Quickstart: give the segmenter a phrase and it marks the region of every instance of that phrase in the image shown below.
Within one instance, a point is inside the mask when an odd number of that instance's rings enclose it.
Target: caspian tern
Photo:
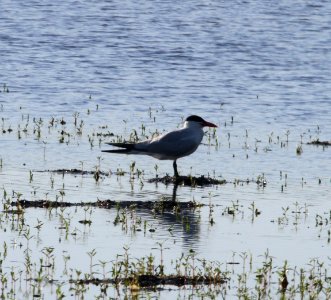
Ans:
[[[177,159],[187,156],[196,151],[201,142],[204,135],[203,127],[217,127],[217,125],[206,121],[202,118],[195,115],[190,115],[185,121],[182,128],[169,132],[148,140],[136,143],[106,143],[113,146],[119,147],[125,149],[105,150],[101,152],[128,154],[135,154],[148,155],[161,160],[173,160],[174,175],[177,179],[179,176],[177,168]]]

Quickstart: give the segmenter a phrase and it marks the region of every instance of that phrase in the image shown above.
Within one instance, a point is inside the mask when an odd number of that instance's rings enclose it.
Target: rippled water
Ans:
[[[206,204],[214,203],[214,226],[209,223],[209,207],[202,208],[200,212],[190,212],[187,217],[193,225],[189,230],[171,214],[156,217],[149,211],[136,212],[151,226],[158,229],[155,233],[128,234],[112,224],[117,211],[92,210],[94,222],[88,230],[77,222],[84,215],[83,208],[67,212],[73,217],[72,224],[82,232],[78,241],[58,242],[64,235],[58,228],[59,219],[47,220],[44,210],[28,209],[24,215],[32,227],[41,218],[46,224],[40,241],[34,237],[32,246],[38,251],[47,246],[54,246],[59,257],[64,250],[72,253],[71,268],[88,268],[88,263],[83,263],[74,257],[96,248],[100,259],[112,260],[127,244],[136,257],[155,252],[156,242],[164,242],[168,247],[166,258],[168,262],[193,248],[204,258],[227,262],[234,252],[250,252],[257,257],[267,249],[281,262],[287,258],[293,265],[303,265],[316,256],[326,259],[331,249],[324,234],[330,227],[315,227],[315,215],[326,215],[329,210],[331,149],[305,145],[311,139],[330,140],[331,132],[331,49],[331,5],[329,1],[231,1],[155,1],[151,2],[115,1],[67,1],[55,3],[50,1],[3,1],[0,7],[0,46],[1,66],[0,83],[4,86],[0,94],[1,116],[0,187],[10,193],[13,189],[27,199],[55,199],[63,188],[66,201],[77,202],[101,199],[124,200],[156,200],[172,195],[172,186],[149,184],[146,179],[172,172],[172,163],[145,157],[103,155],[100,151],[111,137],[103,138],[101,144],[95,136],[92,148],[88,139],[98,132],[110,132],[128,139],[134,128],[140,134],[142,123],[146,128],[146,134],[176,128],[189,114],[198,114],[219,125],[217,140],[221,145],[215,148],[215,138],[209,144],[207,135],[196,153],[178,161],[180,173],[197,175],[208,174],[229,180],[252,178],[264,174],[268,181],[266,188],[260,188],[253,183],[241,186],[230,184],[218,187],[193,188],[179,187],[177,193],[178,201],[196,200]],[[97,185],[91,176],[63,176],[39,171],[70,168],[93,170],[98,164],[103,171],[122,169],[128,172],[132,160],[144,173],[143,184],[137,180],[132,183],[128,174],[119,178],[115,175],[105,178]],[[75,112],[83,123],[83,134],[78,136],[73,125]],[[235,216],[224,214],[226,208],[238,202],[241,211]],[[14,239],[21,240],[16,232],[7,233],[0,239],[9,243]],[[252,221],[250,210],[252,201],[262,213]],[[59,143],[61,129],[73,134],[65,143]],[[290,218],[286,224],[278,223],[288,205]],[[307,207],[308,213],[295,220],[297,208]],[[52,118],[68,122],[47,128]],[[40,118],[41,137],[34,131]],[[296,148],[302,142],[303,153],[297,156]],[[13,253],[23,261],[21,250],[17,249]],[[33,181],[28,179],[33,171]],[[22,132],[27,125],[27,133]]]

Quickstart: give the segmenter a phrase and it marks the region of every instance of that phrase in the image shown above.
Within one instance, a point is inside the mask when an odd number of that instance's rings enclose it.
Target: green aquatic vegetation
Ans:
[[[203,176],[198,177],[192,176],[180,176],[176,177],[167,175],[163,177],[156,177],[148,180],[149,183],[157,183],[161,182],[166,185],[170,184],[174,184],[176,186],[181,186],[181,185],[194,187],[199,186],[221,185],[226,183],[226,180],[224,179],[210,178],[212,177],[201,175]]]
[[[221,271],[219,263],[211,262],[197,258],[195,252],[191,251],[189,255],[186,256],[182,255],[180,259],[176,261],[176,273],[169,275],[165,274],[165,269],[163,263],[163,251],[166,249],[162,243],[158,244],[161,253],[160,264],[156,264],[156,258],[151,254],[145,257],[139,258],[132,258],[129,252],[129,247],[123,246],[124,254],[120,255],[117,255],[116,260],[112,263],[111,270],[112,278],[106,279],[102,279],[94,278],[86,274],[85,279],[80,279],[79,277],[75,280],[70,280],[70,282],[76,285],[79,284],[87,284],[112,283],[116,285],[121,284],[128,286],[136,285],[137,287],[152,286],[156,286],[162,284],[178,285],[180,286],[184,284],[223,284],[227,279],[227,273]]]
[[[288,262],[285,260],[283,267],[280,268],[277,272],[279,278],[278,279],[280,292],[283,294],[286,292],[289,282],[287,276],[289,270],[288,266]]]
[[[116,175],[119,176],[124,176],[126,174],[125,171],[124,172],[121,168],[117,168]]]
[[[317,137],[317,139],[307,143],[309,145],[313,145],[326,147],[331,146],[331,141],[320,141]]]
[[[41,251],[44,256],[44,258],[41,258],[40,261],[40,267],[42,270],[46,269],[47,271],[47,277],[49,280],[52,273],[53,275],[55,264],[55,257],[53,253],[54,251],[54,247],[44,247]]]
[[[37,225],[33,227],[36,228],[39,232],[44,224],[42,221],[37,218]]]
[[[260,176],[259,174],[256,180],[257,185],[261,187],[265,187],[267,184],[267,180],[264,174],[262,173]]]
[[[261,213],[261,211],[257,209],[255,203],[254,200],[248,208],[250,211],[251,209],[251,221],[254,222],[255,218],[259,216]]]
[[[94,256],[96,256],[97,252],[96,253],[96,249],[92,249],[89,253],[88,251],[87,253],[90,259],[90,269],[89,278],[94,278],[95,273],[96,274],[93,270],[95,265],[93,262]]]
[[[297,155],[301,155],[303,152],[303,150],[302,145],[298,145],[296,149],[296,153]]]
[[[64,201],[64,197],[66,193],[65,192],[64,185],[63,188],[59,191],[59,195],[56,195],[56,201],[58,201],[61,196],[61,201],[63,202]]]
[[[132,161],[129,167],[130,171],[130,179],[132,184],[131,185],[132,191],[133,189],[133,181],[135,178],[135,165],[136,165],[135,161]],[[138,177],[139,179],[139,175],[138,173]]]
[[[262,266],[255,271],[256,282],[255,289],[257,292],[258,297],[261,298],[265,297],[271,293],[271,286],[272,280],[271,282],[273,272],[274,270],[273,262],[273,258],[269,255],[269,251],[267,250],[264,255],[264,261],[262,262]]]
[[[56,297],[63,297],[68,289],[77,296],[82,297],[87,293],[91,284],[100,286],[100,294],[108,289],[113,289],[125,287],[139,291],[143,291],[145,287],[162,287],[166,285],[178,286],[187,285],[193,285],[196,293],[201,289],[203,285],[208,285],[211,292],[217,286],[221,286],[223,293],[230,295],[234,294],[241,299],[273,298],[278,292],[282,299],[292,299],[297,297],[315,299],[326,298],[330,297],[331,283],[327,272],[329,263],[316,259],[312,259],[305,268],[291,267],[286,260],[279,266],[275,265],[274,259],[268,251],[261,257],[260,262],[252,263],[252,255],[245,252],[233,255],[232,261],[228,263],[222,263],[218,261],[209,261],[200,257],[194,250],[190,250],[187,254],[183,254],[172,262],[173,271],[169,271],[169,267],[164,261],[167,255],[168,246],[166,241],[156,243],[156,247],[151,249],[159,252],[158,258],[151,254],[141,257],[134,257],[127,246],[123,247],[124,253],[116,256],[115,260],[111,261],[98,260],[96,248],[86,253],[89,259],[89,270],[86,274],[74,267],[68,274],[66,265],[71,256],[66,253],[62,256],[65,264],[61,281],[54,277],[56,260],[53,247],[43,247],[40,252],[42,256],[33,261],[30,248],[25,250],[25,261],[23,269],[19,267],[12,267],[9,273],[3,273],[4,267],[8,265],[7,257],[8,249],[7,244],[4,244],[0,252],[0,273],[2,294],[18,296],[31,291],[31,295],[43,297],[45,294],[44,287],[56,283]],[[231,265],[238,269],[230,271],[226,268]],[[20,283],[22,278],[26,283],[23,287]],[[65,287],[69,282],[70,286]]]
[[[20,141],[21,137],[21,134],[20,125],[18,125],[17,136],[17,137]]]
[[[211,201],[209,204],[209,215],[208,217],[209,223],[212,227],[215,223],[213,215],[214,209],[214,205],[211,204]]]
[[[75,112],[74,114],[73,112],[74,122],[74,126],[77,127],[77,121],[79,116],[79,112]]]
[[[234,201],[231,202],[231,206],[226,206],[223,211],[222,214],[223,215],[230,215],[234,217],[239,213],[243,211],[240,210],[241,205],[240,205],[238,200],[234,202]]]
[[[131,143],[135,143],[139,141],[140,140],[137,132],[134,128],[130,134],[128,142],[129,141]]]
[[[5,93],[9,93],[9,88],[7,84],[5,83],[4,82],[2,92]]]
[[[68,240],[70,228],[71,223],[72,219],[72,217],[69,212],[65,217],[64,213],[65,209],[66,208],[62,207],[61,206],[59,215],[60,225],[59,229],[64,229],[65,231],[65,239]]]
[[[92,208],[88,206],[84,207],[83,206],[84,214],[84,219],[79,221],[78,222],[85,225],[91,225],[92,223]],[[89,219],[87,216],[87,211],[89,211]]]
[[[78,136],[82,136],[83,132],[84,121],[82,119],[79,125],[76,129],[76,133]]]
[[[167,196],[160,200],[143,203],[137,202],[125,204],[121,201],[117,203],[110,201],[91,202],[93,204],[79,203],[70,203],[72,186],[69,181],[78,175],[87,175],[84,181],[90,180],[94,182],[95,171],[92,167],[97,163],[100,172],[99,185],[94,185],[101,190],[104,176],[119,175],[109,172],[101,173],[101,158],[97,156],[98,162],[91,165],[86,161],[85,169],[92,168],[91,172],[84,171],[83,164],[78,166],[79,172],[62,172],[66,188],[61,189],[62,183],[58,176],[51,172],[50,179],[46,177],[47,188],[57,189],[49,192],[49,197],[45,191],[40,189],[43,200],[35,200],[39,195],[37,191],[39,176],[36,170],[25,170],[23,181],[29,188],[28,192],[22,188],[23,195],[12,194],[10,184],[3,188],[3,209],[0,215],[0,227],[6,242],[0,253],[0,278],[5,277],[6,288],[0,282],[0,293],[7,299],[32,298],[33,294],[42,298],[49,297],[49,289],[54,291],[53,297],[61,298],[65,297],[75,297],[75,288],[77,292],[77,298],[89,298],[87,284],[99,284],[96,288],[100,290],[100,298],[109,298],[116,285],[110,282],[113,278],[111,272],[114,261],[105,263],[108,257],[98,260],[98,252],[93,258],[92,269],[88,270],[89,260],[88,254],[86,260],[87,268],[79,275],[80,283],[69,283],[70,275],[75,279],[74,271],[69,271],[69,266],[73,268],[84,268],[84,265],[73,266],[73,262],[66,259],[68,266],[67,273],[57,278],[53,277],[52,269],[58,261],[56,257],[50,258],[51,266],[47,267],[47,255],[38,250],[45,247],[43,235],[47,229],[47,221],[38,215],[42,210],[46,218],[51,214],[58,219],[58,233],[55,237],[61,241],[65,235],[67,240],[61,244],[72,245],[68,242],[82,241],[83,237],[87,237],[95,228],[77,224],[78,220],[82,219],[94,221],[94,215],[92,215],[92,207],[105,208],[114,208],[117,204],[119,212],[117,227],[123,230],[122,235],[127,233],[131,236],[135,233],[137,238],[157,238],[160,232],[158,221],[162,219],[162,212],[167,211],[174,214],[176,221],[166,226],[166,235],[169,231],[169,238],[173,239],[177,237],[178,226],[185,233],[191,231],[195,221],[190,220],[183,212],[185,208],[184,204],[176,205],[167,203]],[[222,272],[233,266],[233,271],[228,287],[224,286],[225,295],[231,297],[235,294],[241,295],[241,298],[255,299],[259,298],[276,297],[283,299],[305,298],[322,299],[330,297],[330,281],[328,271],[329,261],[322,262],[296,267],[291,265],[289,260],[276,265],[273,258],[271,276],[262,276],[263,271],[267,271],[268,259],[254,257],[254,264],[249,263],[253,256],[244,253],[238,265],[225,263],[222,256],[218,257]],[[171,266],[166,262],[170,251],[167,250],[169,244],[165,243],[155,247],[155,256],[151,254],[143,257],[135,257],[132,249],[126,264],[128,270],[128,274],[137,275],[136,280],[132,281],[128,280],[126,285],[120,280],[125,266],[119,262],[124,260],[123,253],[118,259],[119,263],[117,270],[117,282],[121,295],[130,298],[135,290],[137,297],[144,297],[143,290],[144,285],[152,285],[154,289],[162,290],[165,284],[169,284],[171,275],[177,275],[171,271]],[[47,149],[42,140],[48,141],[47,151],[55,144],[63,150],[67,148],[57,144],[59,134],[63,129],[64,141],[79,142],[79,146],[86,144],[88,149],[88,133],[94,140],[94,147],[103,140],[110,137],[117,138],[106,128],[91,129],[80,126],[85,129],[79,133],[80,124],[90,124],[77,115],[76,125],[71,117],[67,118],[55,118],[49,121],[45,119],[40,126],[40,132],[41,140],[36,144]],[[273,219],[277,228],[277,220],[281,229],[286,226],[296,230],[300,225],[307,224],[316,231],[315,237],[319,237],[324,247],[329,247],[331,233],[329,211],[317,212],[306,207],[300,198],[299,203],[282,202]],[[197,222],[202,217],[201,226],[216,225],[211,230],[217,229],[221,222],[220,218],[234,218],[240,222],[244,219],[255,223],[264,207],[258,196],[255,201],[244,202],[245,198],[236,195],[224,201],[240,198],[240,202],[221,202],[220,208],[216,205],[197,206],[198,204],[185,204],[197,214]],[[3,121],[4,129],[9,135],[8,128],[16,130],[21,141],[16,140],[15,134],[7,137],[22,145],[25,139],[35,139],[38,135],[38,127],[32,120],[28,121],[29,116],[22,116],[22,120],[17,124],[10,120]],[[196,276],[204,273],[200,270],[208,270],[207,262],[203,263],[203,258],[199,258],[197,253],[190,253],[190,258],[183,260],[181,274],[190,274]],[[126,173],[122,169],[118,174],[129,175],[124,177],[125,183],[134,181],[135,186],[149,184],[145,181],[143,171],[137,169],[135,163],[131,163]],[[291,182],[287,178],[286,171],[280,171],[280,184],[283,190],[293,181],[301,185],[307,190],[309,186],[309,175],[304,175],[304,179],[294,177],[291,171]],[[317,188],[321,189],[329,183],[329,179],[322,177],[324,174],[317,174],[313,182]],[[219,139],[213,132],[209,132],[209,140],[211,145],[215,144],[215,148],[222,143],[222,139],[226,140],[226,133]],[[246,140],[242,141],[242,132],[238,145],[244,144],[248,156],[250,139],[253,133],[246,131]],[[12,250],[24,254],[19,264],[8,259]],[[285,137],[281,134],[282,140],[274,134],[270,146],[274,151],[272,143],[282,144],[286,147]],[[132,137],[142,139],[146,131],[143,123],[142,128],[132,132]],[[3,156],[4,162],[0,161],[0,169],[5,168],[1,171],[5,178],[8,166],[7,158]],[[69,214],[66,205],[79,207],[74,213]],[[20,290],[20,277],[23,283],[21,287],[22,293],[26,293],[26,285],[31,291],[23,298]],[[233,131],[229,137],[229,143],[235,144],[236,135]],[[147,221],[139,215],[142,211],[151,213]],[[259,181],[256,177],[246,182],[259,182],[263,188],[263,176]],[[8,233],[14,236],[15,250],[12,241],[5,239]],[[175,283],[185,284],[190,281],[181,280],[177,277]],[[197,288],[193,287],[192,297],[198,297]],[[18,210],[11,210],[11,204],[15,200]],[[201,189],[190,189],[195,192],[204,193],[206,188]],[[236,185],[245,185],[246,181],[237,180]],[[32,209],[27,207],[44,207],[46,210]],[[31,203],[26,202],[24,197],[32,197]],[[114,220],[117,212],[109,212]],[[189,188],[179,188],[180,191],[188,192]],[[29,175],[34,186],[28,185]],[[292,150],[295,151],[295,145],[289,141]],[[69,252],[62,256],[70,257],[73,253]],[[223,201],[223,196],[217,195],[221,200],[216,198],[217,201]],[[233,186],[226,186],[227,193]],[[79,219],[74,218],[78,210]],[[223,212],[225,217],[219,216],[219,212]],[[234,152],[237,157],[242,157],[238,153]],[[202,209],[202,214],[195,212]],[[189,180],[193,182],[192,173]],[[258,193],[267,192],[260,189]],[[154,293],[149,297],[157,297]],[[153,111],[152,121],[156,112]],[[69,292],[70,285],[74,288]],[[268,176],[268,191],[269,189],[269,174]],[[38,249],[36,255],[34,246]],[[207,289],[214,290],[209,285]],[[55,249],[51,255],[55,256]],[[178,201],[183,200],[181,195]],[[4,253],[7,258],[2,258]],[[274,188],[270,183],[270,189]],[[31,223],[31,215],[34,215]],[[31,281],[32,277],[37,281]],[[110,260],[115,258],[111,255]],[[158,188],[166,189],[164,186]],[[129,291],[127,295],[124,290]],[[215,170],[212,176],[215,177]],[[205,266],[201,267],[200,262]],[[218,297],[212,294],[211,297]],[[38,117],[34,120],[38,122]],[[107,184],[111,181],[107,179]],[[116,197],[110,193],[111,197]],[[279,209],[283,205],[283,210]],[[240,191],[239,187],[236,192]],[[30,228],[30,232],[26,229]]]
[[[100,170],[98,166],[95,166],[95,169],[93,177],[95,179],[96,183],[98,183],[100,178]]]
[[[290,130],[287,130],[285,134],[286,138],[286,144],[288,144],[289,140]]]
[[[61,300],[65,298],[66,296],[62,291],[62,289],[61,291],[62,287],[61,284],[57,284],[56,291],[56,299]]]
[[[308,216],[308,206],[307,204],[301,205],[297,202],[294,203],[289,206],[284,207],[280,207],[282,211],[281,216],[277,217],[277,224],[282,227],[286,227],[290,224],[295,226],[296,227],[305,222]],[[270,222],[276,223],[276,222],[275,218]]]
[[[31,170],[29,172],[29,182],[30,184],[33,180],[33,174]]]

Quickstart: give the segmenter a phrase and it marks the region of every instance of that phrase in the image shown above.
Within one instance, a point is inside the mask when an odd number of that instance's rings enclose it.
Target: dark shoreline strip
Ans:
[[[331,141],[320,141],[319,139],[306,143],[309,145],[325,146],[331,146]]]
[[[154,209],[156,208],[160,210],[171,210],[174,208],[186,209],[190,209],[200,207],[204,205],[193,201],[184,202],[168,201],[123,201],[103,200],[99,200],[95,202],[85,202],[75,203],[59,201],[39,200],[32,201],[23,199],[18,202],[16,201],[11,202],[11,206],[19,206],[22,208],[47,208],[74,207],[81,207],[85,206],[101,208],[107,209],[116,208],[126,208],[133,207],[143,209]]]
[[[115,279],[100,279],[96,278],[90,279],[79,279],[75,280],[73,279],[69,280],[69,283],[78,284],[92,284],[96,285],[103,284],[118,284],[123,283],[127,285],[133,284],[133,283],[137,284],[141,287],[154,287],[160,285],[170,285],[179,287],[185,285],[202,285],[223,284],[227,282],[227,278],[217,276],[213,277],[206,276],[184,277],[186,276],[168,275],[161,276],[155,275],[140,275],[133,278],[134,277]]]

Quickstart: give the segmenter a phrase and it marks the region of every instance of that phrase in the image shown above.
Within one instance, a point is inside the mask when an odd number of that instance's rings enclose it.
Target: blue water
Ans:
[[[179,187],[177,194],[179,200],[195,200],[216,204],[213,228],[208,222],[208,207],[201,210],[201,223],[188,232],[171,216],[154,218],[151,212],[139,212],[141,216],[160,231],[146,236],[128,234],[112,227],[115,212],[94,211],[97,216],[88,239],[85,234],[79,242],[70,240],[58,246],[59,232],[53,219],[42,234],[43,244],[33,240],[37,254],[45,246],[56,245],[59,257],[62,251],[72,251],[72,268],[88,269],[88,264],[75,259],[76,252],[85,253],[96,247],[104,260],[112,260],[127,243],[137,256],[149,255],[157,242],[168,241],[167,260],[172,260],[193,248],[206,259],[229,260],[233,253],[250,252],[258,258],[268,247],[280,263],[287,258],[294,265],[303,266],[314,254],[326,259],[330,249],[325,237],[328,227],[323,228],[321,240],[315,224],[315,214],[324,215],[329,209],[331,155],[329,148],[308,146],[304,144],[312,139],[331,140],[331,1],[137,1],[15,1],[3,0],[0,5],[0,84],[1,150],[0,186],[3,190],[21,192],[26,199],[56,198],[65,184],[65,200],[75,202],[101,199],[124,200],[158,200],[172,194],[172,188],[147,183],[148,178],[172,172],[172,163],[151,158],[104,155],[101,151],[112,138],[95,139],[92,149],[88,139],[97,132],[110,132],[127,139],[134,128],[139,132],[142,124],[146,127],[146,134],[176,128],[187,115],[197,114],[219,125],[217,136],[220,147],[215,149],[215,139],[208,147],[208,137],[193,155],[178,161],[180,173],[194,175],[209,174],[229,180],[255,178],[263,173],[269,181],[264,190],[253,185],[235,187],[231,184],[221,187],[191,188]],[[105,178],[97,185],[92,178],[54,175],[55,188],[50,187],[51,174],[36,171],[64,168],[80,168],[83,162],[84,170],[92,170],[99,164],[103,171],[122,169],[127,172],[132,161],[136,161],[136,167],[144,170],[143,185],[137,180],[131,185],[129,176]],[[277,226],[277,218],[282,217],[283,209],[288,206],[295,212],[295,201],[302,207],[308,204],[310,219],[301,218],[296,227],[293,214],[286,226]],[[224,216],[223,210],[237,200],[241,203],[244,218]],[[73,124],[75,112],[84,123],[82,136],[77,136]],[[263,213],[252,223],[249,208],[253,200]],[[29,210],[24,215],[35,225],[35,218],[46,218],[41,211]],[[59,143],[61,129],[73,135],[68,143]],[[32,118],[43,120],[40,139],[33,130],[36,126]],[[13,232],[2,239],[9,244],[12,239],[22,239]],[[296,147],[303,141],[303,155],[296,155]],[[284,173],[289,176],[283,194],[280,187],[285,185]],[[57,125],[49,129],[49,122],[54,117]],[[34,173],[34,181],[28,182],[31,169]],[[198,214],[193,213],[189,219],[196,222]],[[173,235],[169,236],[168,227],[174,225]],[[22,130],[27,124],[28,131],[25,135]],[[14,250],[18,258],[22,251]],[[65,125],[58,124],[63,117]]]
[[[310,124],[324,126],[329,130],[331,57],[330,5],[328,1],[313,2],[293,1],[283,1],[279,3],[254,1],[212,2],[189,1],[174,3],[170,1],[158,1],[139,3],[128,1],[99,1],[92,4],[86,1],[74,1],[60,3],[32,1],[2,1],[0,14],[1,36],[1,82],[7,84],[12,94],[1,100],[5,107],[13,105],[27,107],[29,113],[40,116],[81,110],[89,104],[88,97],[92,95],[92,102],[100,104],[104,112],[103,118],[109,122],[116,113],[124,112],[132,116],[153,106],[164,105],[167,112],[163,122],[172,122],[193,113],[199,113],[222,122],[233,116],[247,128],[268,123],[271,129],[276,125],[286,127]],[[226,104],[220,109],[222,103]]]

